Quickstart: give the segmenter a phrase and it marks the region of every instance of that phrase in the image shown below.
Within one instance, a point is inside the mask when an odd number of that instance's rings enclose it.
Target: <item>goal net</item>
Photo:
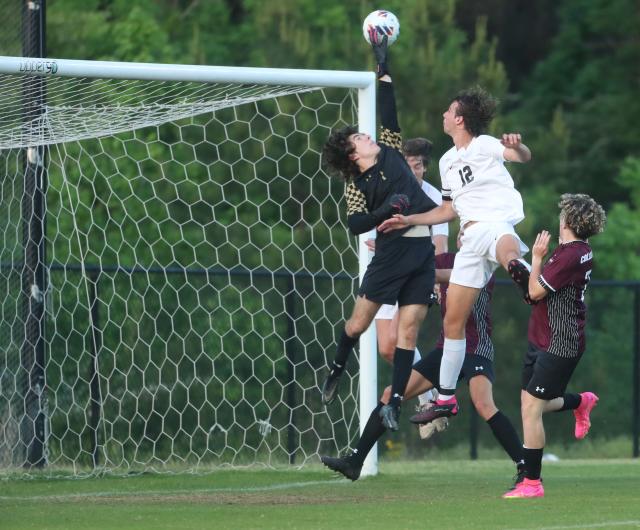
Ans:
[[[358,361],[354,358],[337,403],[326,409],[320,402],[319,388],[334,352],[335,336],[351,308],[359,271],[358,244],[344,226],[343,184],[324,173],[319,152],[331,129],[376,115],[361,102],[371,102],[371,75],[362,73],[192,67],[3,58],[0,62],[0,468],[4,471],[37,467],[83,474],[97,471],[196,470],[218,465],[304,464],[321,452],[335,453],[345,450],[358,434]]]

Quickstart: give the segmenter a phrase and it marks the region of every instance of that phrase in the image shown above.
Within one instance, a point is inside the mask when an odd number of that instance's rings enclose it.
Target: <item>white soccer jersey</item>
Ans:
[[[474,138],[468,146],[459,150],[454,146],[441,157],[439,166],[442,183],[442,194],[444,198],[450,197],[453,201],[453,207],[460,218],[461,226],[470,221],[483,221],[508,222],[514,225],[524,219],[523,205],[520,193],[515,189],[513,179],[504,165],[504,147],[498,139],[487,135],[482,135]]]
[[[427,182],[428,181],[423,180],[421,185],[424,192],[430,199],[438,205],[442,205],[442,195],[438,189]],[[431,228],[432,236],[437,235],[449,236],[448,223],[440,223],[442,224],[433,225]]]

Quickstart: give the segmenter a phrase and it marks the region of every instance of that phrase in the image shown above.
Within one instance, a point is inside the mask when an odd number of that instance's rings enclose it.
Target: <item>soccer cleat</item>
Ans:
[[[536,303],[530,299],[528,287],[530,274],[530,267],[525,262],[518,259],[513,259],[508,264],[508,272],[513,280],[522,290],[525,303],[532,305]]]
[[[379,412],[379,415],[382,421],[383,426],[388,429],[392,431],[397,431],[399,428],[399,424],[398,422],[400,413],[399,408],[393,406],[389,404],[382,406]]]
[[[438,432],[441,432],[447,429],[449,424],[447,417],[440,417],[428,423],[418,425],[418,429],[421,439],[426,440],[430,438]],[[430,408],[435,404],[434,400],[427,403],[418,405],[415,410],[419,413],[421,413]]]
[[[341,474],[352,481],[356,481],[360,476],[362,465],[358,465],[349,457],[337,458],[326,456],[321,456],[321,460],[324,465],[330,469]]]
[[[321,392],[322,394],[322,404],[327,405],[334,401],[337,396],[337,393],[339,381],[342,372],[336,372],[335,370],[331,370],[331,371],[323,383]]]
[[[531,480],[532,479],[522,478],[524,479],[511,490],[502,495],[502,498],[527,498],[544,497],[544,490],[541,479]]]
[[[585,392],[580,394],[581,396],[581,402],[578,408],[573,411],[576,420],[575,427],[575,437],[578,439],[583,439],[588,433],[591,425],[590,418],[590,413],[597,403],[599,399],[597,395],[591,392]]]
[[[516,474],[513,478],[513,484],[509,491],[511,491],[515,490],[518,486],[525,478],[525,472],[524,468],[518,468]]]
[[[416,424],[424,424],[429,423],[439,418],[445,418],[457,415],[458,411],[458,405],[455,396],[447,400],[442,400],[438,399],[433,406],[410,417],[409,421]]]

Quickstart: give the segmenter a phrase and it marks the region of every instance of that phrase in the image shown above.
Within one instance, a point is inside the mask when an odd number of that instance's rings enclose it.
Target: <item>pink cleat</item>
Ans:
[[[511,490],[502,495],[502,498],[527,498],[544,497],[544,490],[541,479],[532,480],[525,478]]]
[[[590,418],[590,413],[597,403],[599,399],[597,395],[591,392],[585,392],[580,394],[581,396],[581,402],[578,408],[574,410],[574,415],[576,420],[575,427],[575,437],[578,439],[583,439],[588,433],[591,425]]]

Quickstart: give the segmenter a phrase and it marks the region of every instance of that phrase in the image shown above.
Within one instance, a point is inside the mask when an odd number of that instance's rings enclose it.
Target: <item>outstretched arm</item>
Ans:
[[[457,217],[457,214],[453,208],[452,201],[446,199],[441,205],[427,212],[407,216],[401,215],[395,215],[383,222],[378,226],[378,230],[385,233],[390,231],[404,228],[408,226],[417,225],[433,225],[451,221]]]
[[[377,95],[378,111],[380,118],[380,129],[378,139],[379,143],[400,150],[402,142],[397,114],[395,95],[392,80],[389,74],[388,63],[388,39],[387,35],[382,35],[378,33],[376,29],[372,27],[369,31],[369,38],[376,62],[376,71],[379,82]]]
[[[501,143],[505,147],[504,154],[505,160],[516,162],[524,163],[531,160],[531,153],[528,147],[522,143],[520,133],[512,133],[506,134],[506,133],[502,135]]]

